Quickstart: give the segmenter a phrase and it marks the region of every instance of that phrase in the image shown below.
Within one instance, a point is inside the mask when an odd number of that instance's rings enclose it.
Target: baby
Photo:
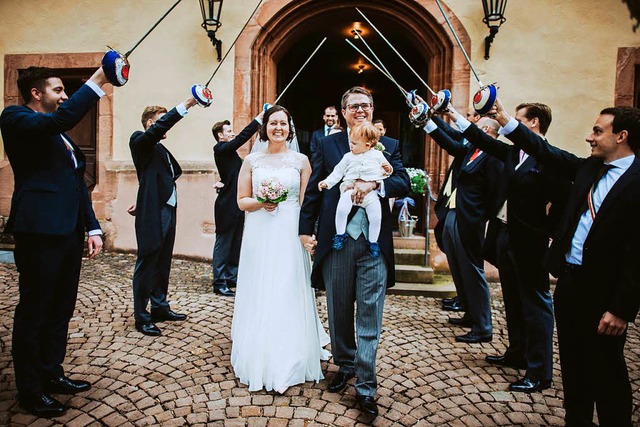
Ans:
[[[369,181],[378,181],[387,177],[392,173],[393,169],[382,153],[375,148],[380,136],[380,132],[372,123],[360,123],[350,129],[350,152],[345,154],[329,176],[318,184],[319,190],[330,189],[342,180],[340,187],[341,195],[337,207],[335,220],[336,234],[333,239],[333,249],[339,250],[343,248],[345,242],[348,237],[346,230],[348,216],[353,206],[352,197],[353,189],[346,189],[358,180]],[[380,257],[380,251],[378,243],[382,218],[382,209],[377,192],[371,191],[365,197],[361,205],[365,209],[369,223],[368,231],[370,254],[374,257]]]

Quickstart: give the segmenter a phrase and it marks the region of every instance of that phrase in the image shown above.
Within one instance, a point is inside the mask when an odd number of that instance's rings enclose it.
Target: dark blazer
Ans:
[[[320,140],[325,137],[324,126],[323,124],[323,127],[313,132],[312,135],[310,142],[310,158],[312,158],[314,154],[317,150],[320,143]]]
[[[640,160],[636,157],[630,168],[620,177],[604,199],[583,246],[582,276],[585,280],[583,293],[590,305],[586,310],[608,311],[630,323],[635,320],[640,304],[640,223],[637,216],[640,211]],[[583,206],[597,173],[603,164],[602,159],[594,157],[581,158],[551,145],[521,124],[508,136],[515,144],[544,164],[573,181],[566,207],[558,231],[557,238],[553,241],[547,259],[547,268],[556,277],[562,274],[566,254],[570,248],[580,217],[584,212]]]
[[[482,265],[483,259],[483,249],[486,223],[496,212],[497,183],[502,169],[501,162],[483,152],[472,162],[468,163],[475,149],[471,144],[465,144],[452,138],[439,127],[429,134],[437,144],[457,159],[462,159],[456,187],[456,216],[460,238],[467,251],[470,258],[476,265]]]
[[[321,265],[325,257],[332,249],[332,239],[336,233],[335,224],[335,215],[340,193],[339,186],[320,192],[318,188],[318,183],[326,178],[349,150],[347,130],[324,137],[313,157],[312,173],[306,189],[304,200],[301,209],[299,225],[299,235],[314,235],[314,225],[318,218],[318,244],[316,248],[312,274],[312,283],[314,287],[320,289],[324,288]],[[384,180],[385,197],[380,199],[382,206],[382,222],[379,243],[381,251],[387,262],[388,272],[387,287],[392,287],[395,283],[395,269],[392,232],[393,220],[389,207],[388,197],[404,197],[409,191],[409,177],[403,166],[397,140],[382,136],[379,141],[385,146],[385,156],[393,167],[393,174]]]
[[[244,219],[244,213],[238,207],[237,198],[238,175],[242,164],[242,160],[236,151],[243,145],[256,133],[260,126],[258,121],[254,120],[249,124],[233,140],[226,142],[218,142],[213,146],[215,162],[219,172],[221,181],[224,185],[217,196],[214,207],[214,213],[216,229],[222,232],[236,222],[240,220]]]
[[[9,219],[4,231],[15,233],[30,233],[56,235],[69,235],[79,226],[87,231],[100,229],[89,198],[84,179],[85,165],[85,156],[66,134],[65,138],[73,146],[78,165],[75,169],[69,152],[61,136],[64,132],[73,128],[98,101],[99,97],[90,87],[83,85],[53,113],[44,114],[35,111],[26,106],[10,106],[5,109],[0,117],[0,123],[5,149],[13,170],[15,183]]]
[[[553,226],[559,222],[567,198],[570,182],[567,178],[560,176],[550,168],[536,160],[533,156],[529,156],[520,167],[516,168],[520,161],[520,147],[505,143],[492,138],[472,123],[464,132],[464,136],[476,147],[500,160],[504,165],[501,177],[497,183],[497,206],[498,211],[508,199],[507,226],[511,248],[519,262],[518,267],[522,278],[534,276],[548,289],[548,275],[543,264],[548,248]],[[486,237],[485,258],[496,258],[496,239],[500,221],[495,216],[490,221]],[[551,201],[552,205],[548,215],[547,206]]]
[[[158,120],[144,132],[138,130],[132,134],[129,144],[139,183],[136,206],[135,229],[139,256],[145,256],[151,253],[161,246],[162,236],[160,211],[171,196],[175,183],[182,171],[177,161],[165,147],[159,142],[162,138],[182,117],[174,107]],[[174,170],[174,174],[172,175],[169,159]]]

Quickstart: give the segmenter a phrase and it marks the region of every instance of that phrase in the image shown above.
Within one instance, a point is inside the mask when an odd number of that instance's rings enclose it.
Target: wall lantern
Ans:
[[[483,21],[489,28],[490,32],[489,36],[485,37],[485,60],[489,59],[490,46],[498,32],[499,28],[506,20],[504,16],[504,12],[507,4],[507,0],[482,0],[484,15]]]
[[[205,29],[213,45],[216,49],[218,61],[221,61],[222,51],[222,41],[216,38],[216,32],[222,25],[220,19],[223,0],[199,0],[203,21],[201,25],[203,29]]]

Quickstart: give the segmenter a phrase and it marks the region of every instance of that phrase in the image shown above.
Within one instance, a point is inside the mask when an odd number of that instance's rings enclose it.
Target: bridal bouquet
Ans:
[[[258,187],[256,191],[256,198],[259,202],[263,203],[267,202],[277,204],[285,200],[286,200],[289,190],[282,185],[276,178],[270,178],[262,181]]]

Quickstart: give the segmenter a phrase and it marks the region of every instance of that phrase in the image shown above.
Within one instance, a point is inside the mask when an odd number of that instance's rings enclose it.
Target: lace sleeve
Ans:
[[[248,154],[245,158],[244,161],[250,163],[248,164],[250,165],[252,172],[257,165],[257,161],[260,156],[261,153],[257,152],[256,152]]]

